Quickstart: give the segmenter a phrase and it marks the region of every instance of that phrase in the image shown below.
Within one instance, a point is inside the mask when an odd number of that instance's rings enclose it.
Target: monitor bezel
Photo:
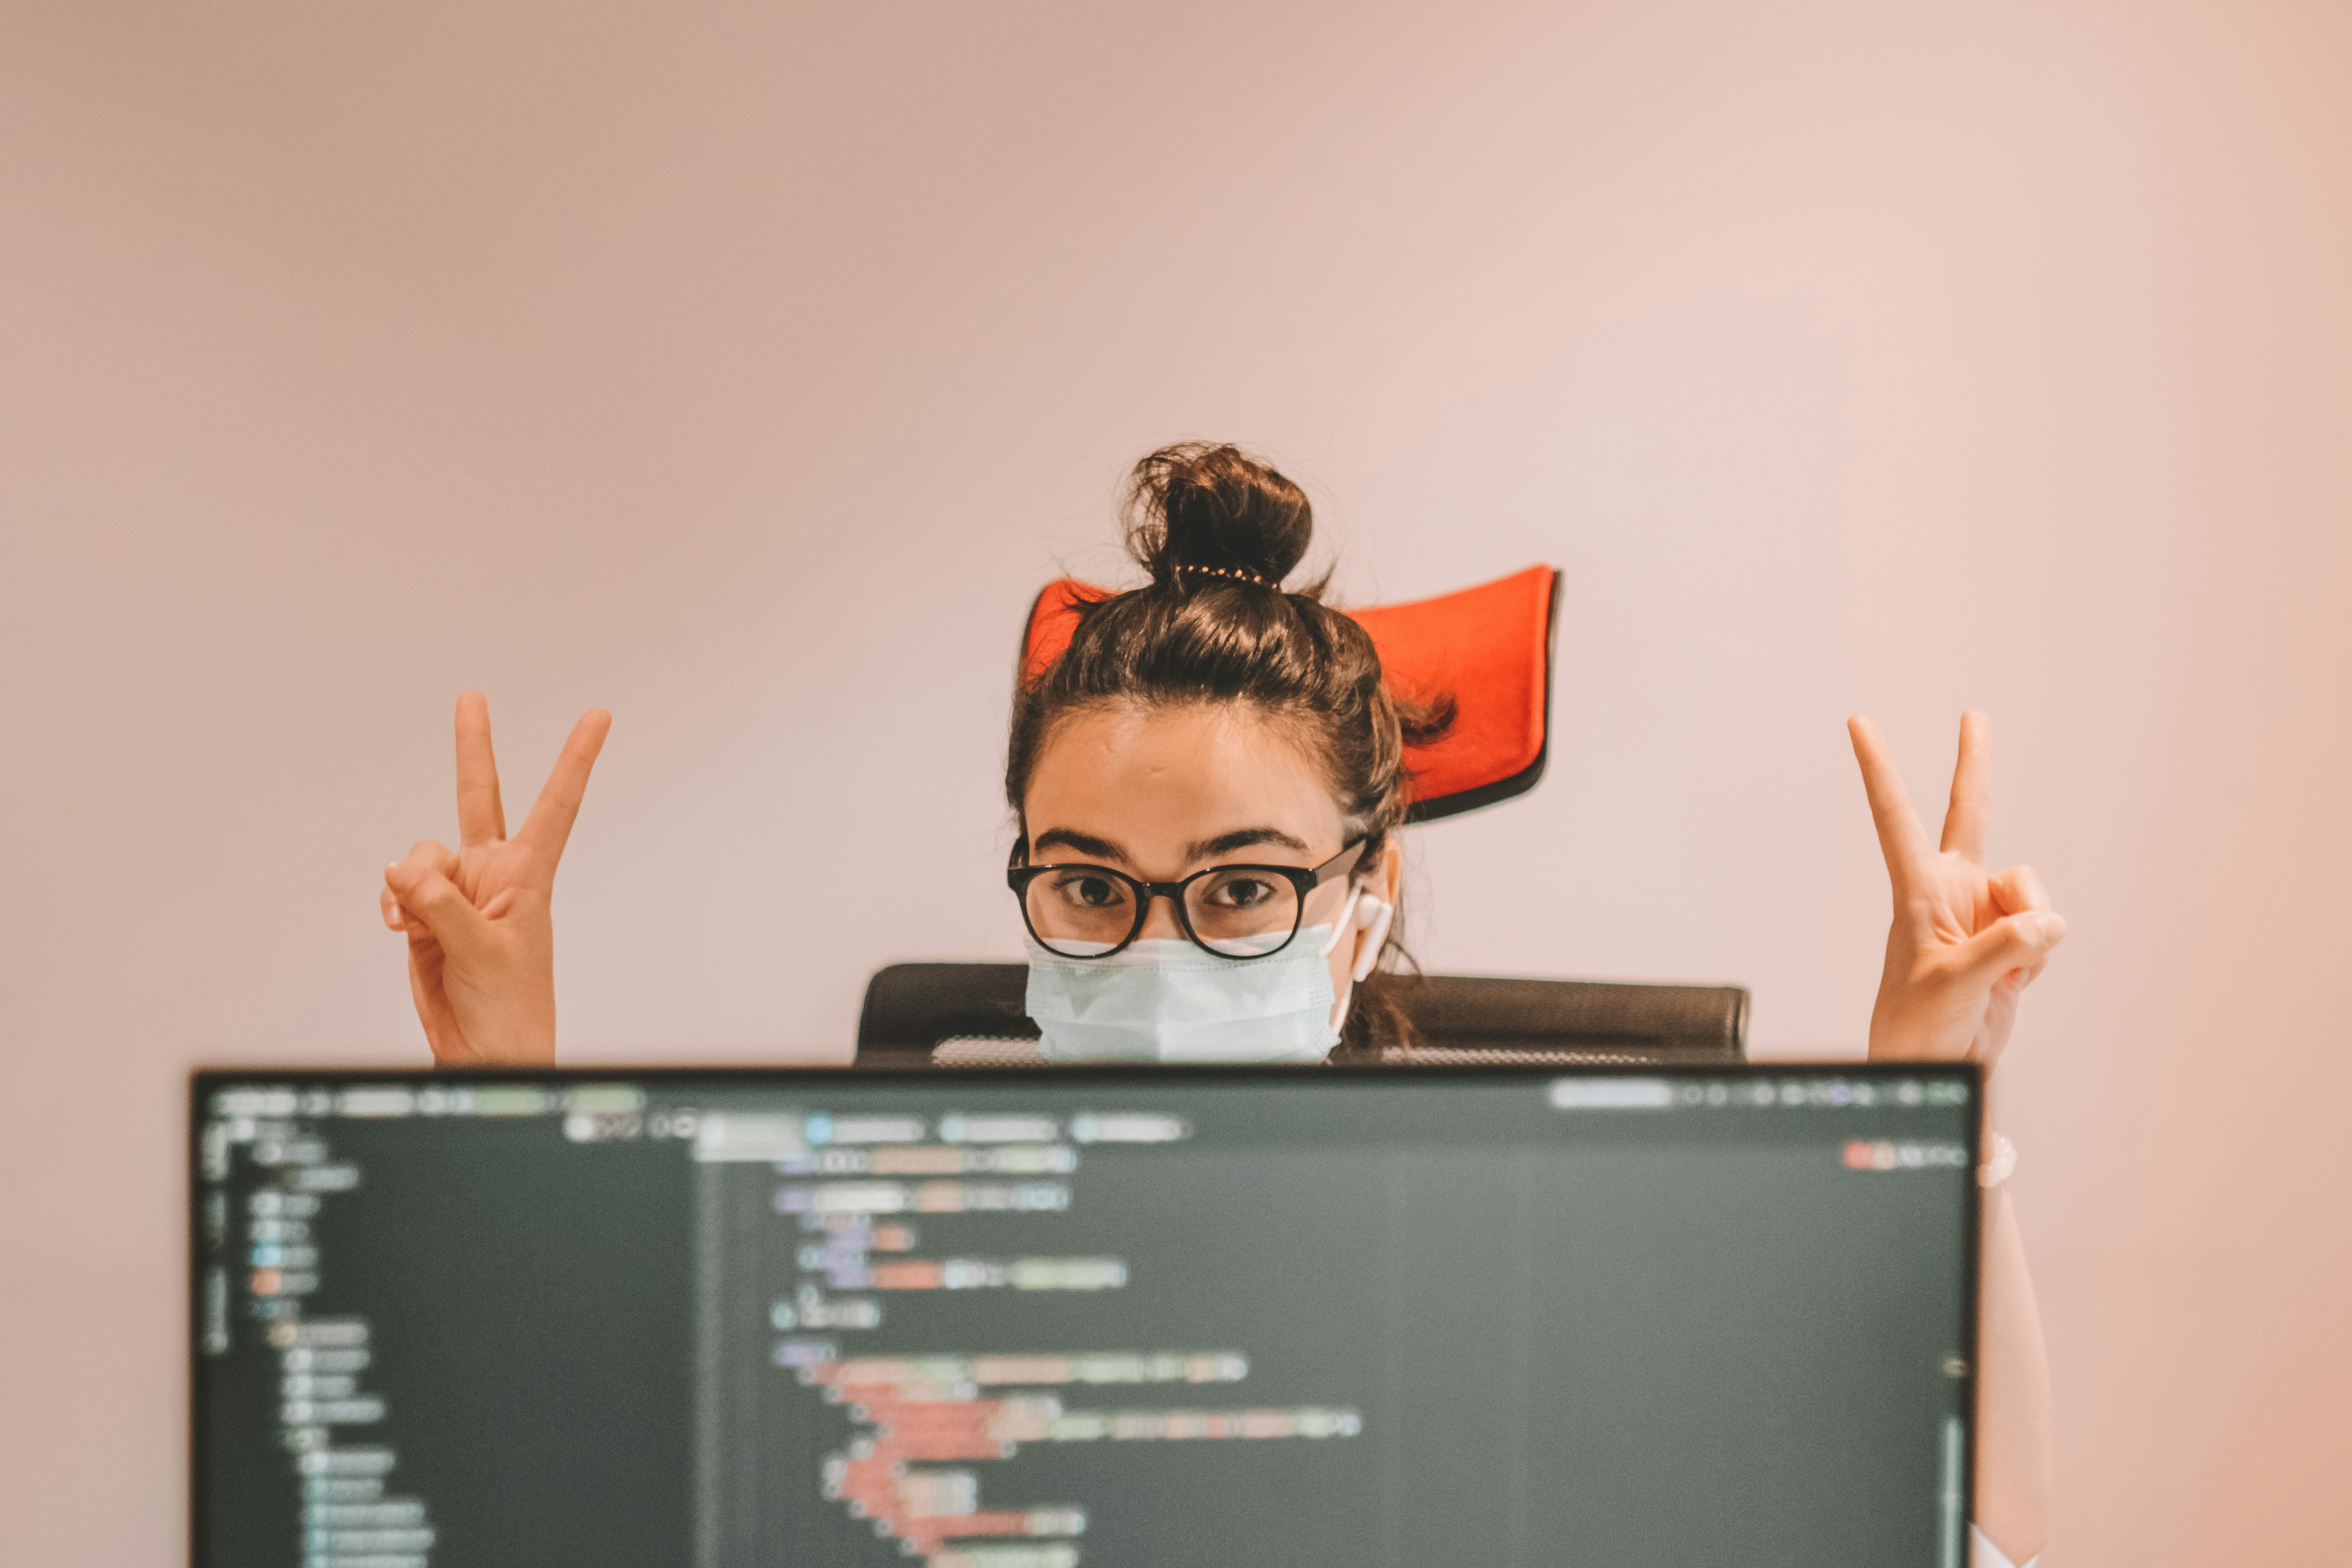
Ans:
[[[197,1068],[189,1076],[186,1152],[187,1415],[188,1561],[192,1568],[215,1568],[205,1556],[204,1320],[205,1274],[203,1137],[211,1096],[219,1089],[260,1085],[328,1088],[380,1083],[607,1083],[645,1081],[742,1086],[789,1083],[796,1088],[915,1081],[935,1086],[942,1082],[1079,1083],[1131,1080],[1215,1082],[1308,1081],[1331,1085],[1407,1077],[1426,1081],[1607,1078],[1648,1078],[1770,1080],[1830,1076],[1858,1080],[1927,1077],[1965,1082],[1977,1114],[1968,1118],[1968,1169],[1972,1174],[1983,1163],[1985,1073],[1973,1061],[1779,1061],[1670,1064],[1447,1064],[1338,1063],[1268,1066],[1213,1064],[1110,1063],[989,1067],[793,1065],[582,1066],[447,1068],[249,1066]],[[1966,1361],[1961,1477],[1964,1514],[1973,1524],[1978,1458],[1983,1216],[1989,1193],[1965,1206],[1963,1224],[1963,1333]]]

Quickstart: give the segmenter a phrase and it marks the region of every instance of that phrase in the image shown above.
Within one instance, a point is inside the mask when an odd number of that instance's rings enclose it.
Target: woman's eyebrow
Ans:
[[[1309,853],[1309,847],[1297,837],[1270,826],[1262,826],[1236,830],[1192,845],[1188,852],[1188,860],[1197,861],[1259,845],[1276,845],[1303,854]]]
[[[1122,849],[1112,842],[1071,829],[1054,827],[1038,834],[1033,846],[1032,854],[1041,854],[1051,848],[1065,847],[1079,854],[1108,860],[1125,862],[1127,858]]]

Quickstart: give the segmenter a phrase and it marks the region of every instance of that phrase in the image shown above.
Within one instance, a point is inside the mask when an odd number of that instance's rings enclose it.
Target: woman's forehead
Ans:
[[[1184,848],[1238,830],[1272,827],[1318,848],[1338,848],[1345,823],[1322,771],[1302,745],[1294,726],[1273,722],[1244,705],[1201,703],[1175,707],[1108,706],[1070,714],[1054,726],[1030,774],[1024,816],[1031,838],[1057,828],[1122,845],[1131,856],[1180,858]]]

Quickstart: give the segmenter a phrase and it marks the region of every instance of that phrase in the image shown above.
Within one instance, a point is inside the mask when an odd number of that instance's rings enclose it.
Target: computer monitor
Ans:
[[[1592,1070],[1399,1068],[676,1071],[509,1075],[201,1073],[193,1098],[194,1562],[201,1568],[514,1568],[514,1564],[963,1568],[1360,1568],[1379,1564],[1960,1564],[1970,1468],[1979,1077],[1968,1067]]]

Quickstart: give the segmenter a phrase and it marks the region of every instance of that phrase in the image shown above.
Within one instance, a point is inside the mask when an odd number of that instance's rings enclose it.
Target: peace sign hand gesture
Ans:
[[[440,1066],[553,1062],[555,1026],[551,900],[555,872],[611,721],[607,711],[593,710],[580,719],[520,834],[507,838],[486,700],[471,691],[459,698],[456,720],[457,782],[461,847],[457,853],[427,839],[386,868],[380,905],[386,926],[407,934],[411,990],[434,1057]]]
[[[2009,1041],[2021,994],[2041,973],[2065,930],[2033,869],[2024,865],[1989,874],[1981,864],[1989,808],[1989,719],[1972,710],[1963,715],[1958,754],[1940,847],[1931,847],[1876,727],[1864,718],[1850,719],[1849,729],[1892,882],[1894,907],[1884,973],[1870,1026],[1869,1056],[1875,1059],[1969,1059],[1990,1069]]]

